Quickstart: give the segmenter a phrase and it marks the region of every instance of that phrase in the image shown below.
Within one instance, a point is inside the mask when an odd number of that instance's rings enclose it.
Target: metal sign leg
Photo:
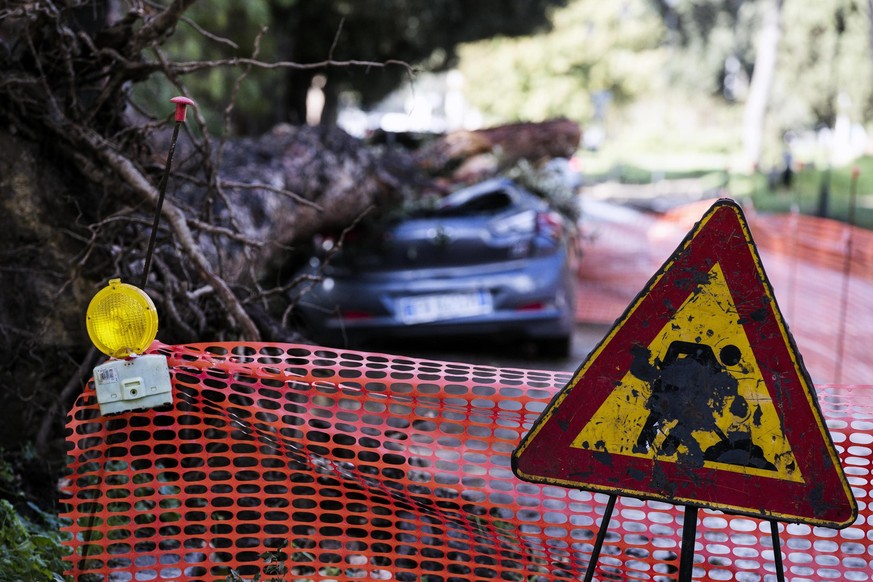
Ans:
[[[608,527],[609,522],[615,506],[617,495],[610,495],[606,509],[603,516],[595,543],[592,551],[592,555],[585,574],[584,582],[591,582],[599,557]]]
[[[778,582],[784,582],[784,572],[781,553],[781,545],[778,530],[778,521],[770,520],[772,542],[774,554],[774,560],[777,577]]]
[[[695,549],[696,527],[698,508],[686,505],[683,522],[683,531],[681,547],[681,555],[678,582],[691,582],[693,571],[693,565]]]

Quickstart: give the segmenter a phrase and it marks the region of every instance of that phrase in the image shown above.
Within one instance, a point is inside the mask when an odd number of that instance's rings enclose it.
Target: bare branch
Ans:
[[[221,179],[220,184],[225,187],[241,189],[256,190],[266,190],[290,198],[296,202],[307,206],[319,212],[323,211],[322,206],[295,193],[284,189],[271,186],[269,184],[257,183],[246,183]]]
[[[341,36],[341,33],[345,22],[345,18],[341,18],[337,30],[330,48],[328,54],[328,59],[331,60],[333,59],[334,52]]]
[[[170,35],[174,29],[182,15],[196,0],[174,0],[161,14],[145,22],[135,35],[130,44],[132,54],[138,54],[146,47]]]
[[[397,60],[376,61],[356,60],[334,60],[330,59],[311,63],[302,63],[287,61],[266,62],[250,58],[231,58],[218,60],[175,62],[170,65],[174,74],[183,75],[207,69],[226,67],[252,66],[252,67],[266,70],[281,69],[312,70],[330,67],[346,67],[383,68],[394,66],[401,67],[411,74],[416,73],[416,68],[403,61]]]
[[[241,328],[245,336],[253,342],[261,338],[257,328],[225,281],[212,270],[210,263],[197,244],[187,224],[185,215],[171,202],[165,201],[162,210],[162,215],[174,233],[175,239],[202,277],[214,287],[221,302]],[[102,159],[109,166],[137,193],[153,205],[157,205],[159,194],[149,180],[138,170],[133,162],[108,146],[100,136],[84,127],[70,128],[80,140],[94,150]]]
[[[192,218],[188,218],[188,223],[198,230],[204,232],[225,237],[230,240],[234,240],[251,247],[258,248],[262,247],[264,243],[241,234],[237,231],[227,228],[217,226]]]
[[[204,29],[192,19],[183,16],[180,21],[191,27],[195,31],[202,36],[219,44],[222,44],[235,50],[239,48],[237,44],[229,39],[215,35]]]

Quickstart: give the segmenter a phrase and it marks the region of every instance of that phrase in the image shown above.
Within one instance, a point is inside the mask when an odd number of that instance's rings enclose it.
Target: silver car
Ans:
[[[301,274],[318,281],[298,302],[295,315],[309,337],[329,346],[364,347],[369,341],[419,337],[483,335],[534,340],[544,354],[561,358],[570,352],[575,319],[577,266],[580,255],[575,221],[554,210],[547,202],[508,179],[498,177],[452,193],[431,208],[416,212],[375,232],[354,233],[351,241],[347,236],[338,252],[327,252],[337,242],[330,239],[321,240],[322,257],[317,254]]]

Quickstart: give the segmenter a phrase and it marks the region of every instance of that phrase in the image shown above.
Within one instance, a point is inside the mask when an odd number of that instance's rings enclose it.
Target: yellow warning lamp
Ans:
[[[106,288],[99,291],[90,302],[86,314],[86,324],[89,336],[96,347],[112,359],[94,368],[94,380],[97,399],[102,415],[152,408],[172,403],[172,385],[166,356],[158,354],[142,355],[155,339],[158,325],[158,316],[153,302],[145,292],[137,287],[122,283],[120,279],[111,279]]]
[[[87,331],[94,345],[103,353],[114,358],[125,358],[143,353],[155,339],[157,333],[158,321],[157,311],[150,297],[142,290],[132,285],[122,283],[120,279],[112,279],[105,288],[99,291],[92,299],[87,309],[86,316]]]
[[[110,360],[94,368],[94,382],[97,400],[102,414],[112,414],[159,407],[173,403],[171,379],[167,357],[160,354],[142,355],[155,339],[158,325],[157,311],[150,297],[140,288],[122,283],[120,279],[111,279],[107,287],[101,290],[92,298],[86,313],[86,326],[90,338],[97,349],[109,356]],[[164,195],[178,133],[185,120],[186,107],[194,102],[184,96],[171,99],[176,105],[176,120],[164,174],[159,186],[159,194],[152,231],[145,259],[142,285],[146,286],[152,254],[154,249]]]

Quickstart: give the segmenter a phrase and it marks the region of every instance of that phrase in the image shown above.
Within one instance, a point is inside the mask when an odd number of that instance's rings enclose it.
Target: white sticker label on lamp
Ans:
[[[98,402],[102,414],[106,415],[133,410],[152,408],[172,403],[172,386],[166,356],[151,354],[124,360],[111,360],[94,368],[94,377]]]

